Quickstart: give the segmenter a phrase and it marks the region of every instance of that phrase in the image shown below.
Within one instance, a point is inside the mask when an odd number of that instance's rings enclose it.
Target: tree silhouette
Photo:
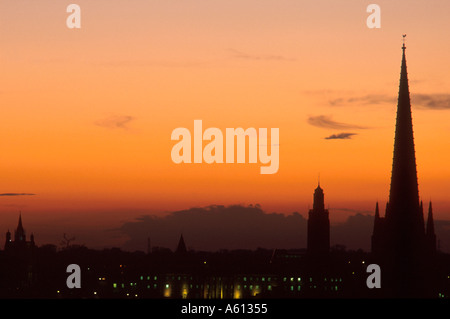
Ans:
[[[61,245],[63,249],[67,249],[70,248],[70,243],[74,241],[75,239],[75,237],[68,238],[65,232],[63,235],[63,240],[61,240],[60,245]]]

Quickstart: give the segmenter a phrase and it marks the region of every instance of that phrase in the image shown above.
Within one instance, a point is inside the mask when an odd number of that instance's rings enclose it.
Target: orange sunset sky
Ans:
[[[0,197],[0,238],[2,246],[6,230],[15,228],[21,210],[25,228],[58,229],[55,241],[77,224],[95,232],[97,226],[112,227],[143,214],[153,214],[211,204],[260,204],[265,211],[289,214],[296,211],[306,216],[319,175],[332,223],[347,218],[350,210],[372,213],[377,200],[383,208],[388,198],[401,56],[402,34],[406,33],[406,54],[411,95],[420,195],[424,202],[433,201],[435,219],[450,219],[450,67],[450,0],[355,1],[242,0],[234,1],[73,0],[81,7],[81,29],[68,29],[66,23],[68,1],[23,1],[1,0],[0,5],[0,193],[35,194]],[[171,131],[179,126],[193,130],[194,119],[202,119],[204,128],[280,128],[279,171],[272,175],[259,175],[260,164],[174,164],[171,159]],[[366,6],[377,3],[381,9],[381,29],[368,29]],[[354,133],[347,139],[324,139],[339,133]]]

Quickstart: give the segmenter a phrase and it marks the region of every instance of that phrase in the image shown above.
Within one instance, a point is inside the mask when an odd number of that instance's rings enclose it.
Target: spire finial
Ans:
[[[405,50],[406,48],[405,44],[406,38],[406,34],[404,34],[402,35],[403,39],[403,44],[402,49]]]

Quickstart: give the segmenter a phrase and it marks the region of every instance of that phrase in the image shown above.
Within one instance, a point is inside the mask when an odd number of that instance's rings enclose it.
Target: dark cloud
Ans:
[[[328,102],[330,106],[343,106],[366,105],[375,105],[383,103],[397,104],[397,97],[383,94],[369,94],[364,96],[345,98],[337,98],[329,100]],[[412,105],[422,108],[440,110],[446,109],[450,109],[450,94],[411,94],[411,101]]]
[[[152,246],[166,247],[175,250],[181,233],[189,249],[211,251],[222,249],[255,249],[259,247],[270,249],[277,248],[306,248],[307,226],[307,220],[303,215],[307,216],[307,211],[302,215],[296,212],[290,214],[266,213],[259,205],[251,206],[233,205],[229,206],[213,205],[207,207],[193,208],[169,213],[164,216],[145,215],[124,223],[117,230],[121,236],[129,238],[122,248],[126,250],[146,250],[147,239],[150,238]],[[365,210],[357,210],[345,208],[330,209],[330,216],[340,214],[340,212],[351,213],[344,222],[331,224],[330,229],[331,245],[341,245],[351,250],[358,250],[371,251],[371,237],[373,230],[374,212]],[[450,253],[450,221],[444,220],[435,220],[435,230],[441,250]]]
[[[324,128],[335,129],[366,129],[367,127],[356,125],[343,123],[335,121],[331,119],[331,116],[324,115],[321,115],[317,116],[310,116],[307,120],[308,124],[312,125],[313,126]]]
[[[200,208],[193,208],[186,210],[172,212],[163,217],[145,215],[133,221],[124,223],[119,230],[130,238],[123,248],[130,249],[143,249],[148,237],[150,238],[152,245],[157,246],[167,247],[173,250],[176,246],[180,235],[182,232],[188,247],[197,250],[242,249],[255,249],[259,247],[270,248],[296,248],[304,246],[306,242],[306,221],[301,214],[295,213],[288,215],[273,213],[267,214],[258,206],[243,206],[239,205],[225,206],[216,205]]]
[[[329,100],[329,105],[334,106],[343,106],[356,105],[354,104],[361,105],[369,105],[385,103],[396,103],[397,100],[396,97],[386,95],[382,94],[370,94],[358,97],[342,98],[338,98]]]
[[[450,221],[448,220],[434,220],[434,225],[437,242],[438,249],[446,253],[450,253]]]
[[[342,245],[349,249],[355,250],[360,249],[367,251],[370,251],[371,247],[371,237],[373,230],[374,215],[358,213],[350,216],[345,220],[347,221],[331,226],[330,233],[331,241],[336,244]]]
[[[28,193],[1,193],[0,196],[32,196],[36,194]]]
[[[128,129],[128,124],[135,119],[133,116],[127,115],[115,115],[104,119],[96,121],[95,123],[97,126],[114,129]]]
[[[448,109],[450,109],[450,94],[413,94],[411,98],[412,101],[411,101],[413,105],[416,105],[423,108],[439,110]]]
[[[230,49],[228,50],[232,53],[233,57],[242,59],[253,60],[262,60],[281,61],[294,61],[297,59],[290,58],[280,55],[262,55],[248,54],[234,49]]]
[[[157,61],[147,60],[119,60],[107,61],[101,60],[103,61],[93,61],[92,64],[96,66],[105,67],[134,67],[138,68],[149,67],[157,67],[178,68],[182,68],[197,67],[206,66],[209,64],[204,61],[179,61],[161,60]]]
[[[324,138],[325,139],[351,139],[352,136],[357,135],[356,133],[340,133],[338,134],[333,134],[329,136]]]
[[[363,214],[363,215],[370,214],[374,213],[375,209],[373,210],[364,210],[348,208],[333,208],[333,213],[337,213],[342,212],[346,213]]]
[[[174,251],[177,246],[180,234],[182,234],[189,249],[212,251],[223,249],[255,249],[259,247],[270,249],[277,248],[306,248],[307,220],[300,214],[296,212],[289,215],[273,213],[266,213],[258,206],[249,206],[233,205],[231,206],[211,206],[172,212],[162,217],[146,215],[129,222],[125,222],[118,230],[130,239],[122,247],[127,250],[145,250],[148,237],[153,246],[167,247]],[[370,243],[373,226],[373,215],[360,213],[351,216],[344,222],[331,226],[331,245],[343,245],[350,249],[357,249],[370,250]],[[336,209],[329,212],[332,214],[344,209]]]

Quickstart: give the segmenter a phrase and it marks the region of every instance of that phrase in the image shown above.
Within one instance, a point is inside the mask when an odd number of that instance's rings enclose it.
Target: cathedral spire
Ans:
[[[411,106],[406,59],[406,47],[403,41],[402,52],[402,58],[398,98],[394,146],[389,197],[384,218],[375,218],[372,240],[372,251],[384,268],[384,284],[386,295],[397,297],[416,297],[431,296],[435,293],[430,288],[431,261],[430,253],[436,244],[436,239],[431,233],[434,229],[431,208],[427,224],[427,232],[425,234],[423,207],[419,197]]]
[[[390,210],[396,212],[390,216],[395,219],[414,218],[419,217],[419,197],[415,153],[411,108],[406,61],[406,47],[403,42],[402,51],[402,60],[398,99],[396,124],[394,149],[389,201]]]

